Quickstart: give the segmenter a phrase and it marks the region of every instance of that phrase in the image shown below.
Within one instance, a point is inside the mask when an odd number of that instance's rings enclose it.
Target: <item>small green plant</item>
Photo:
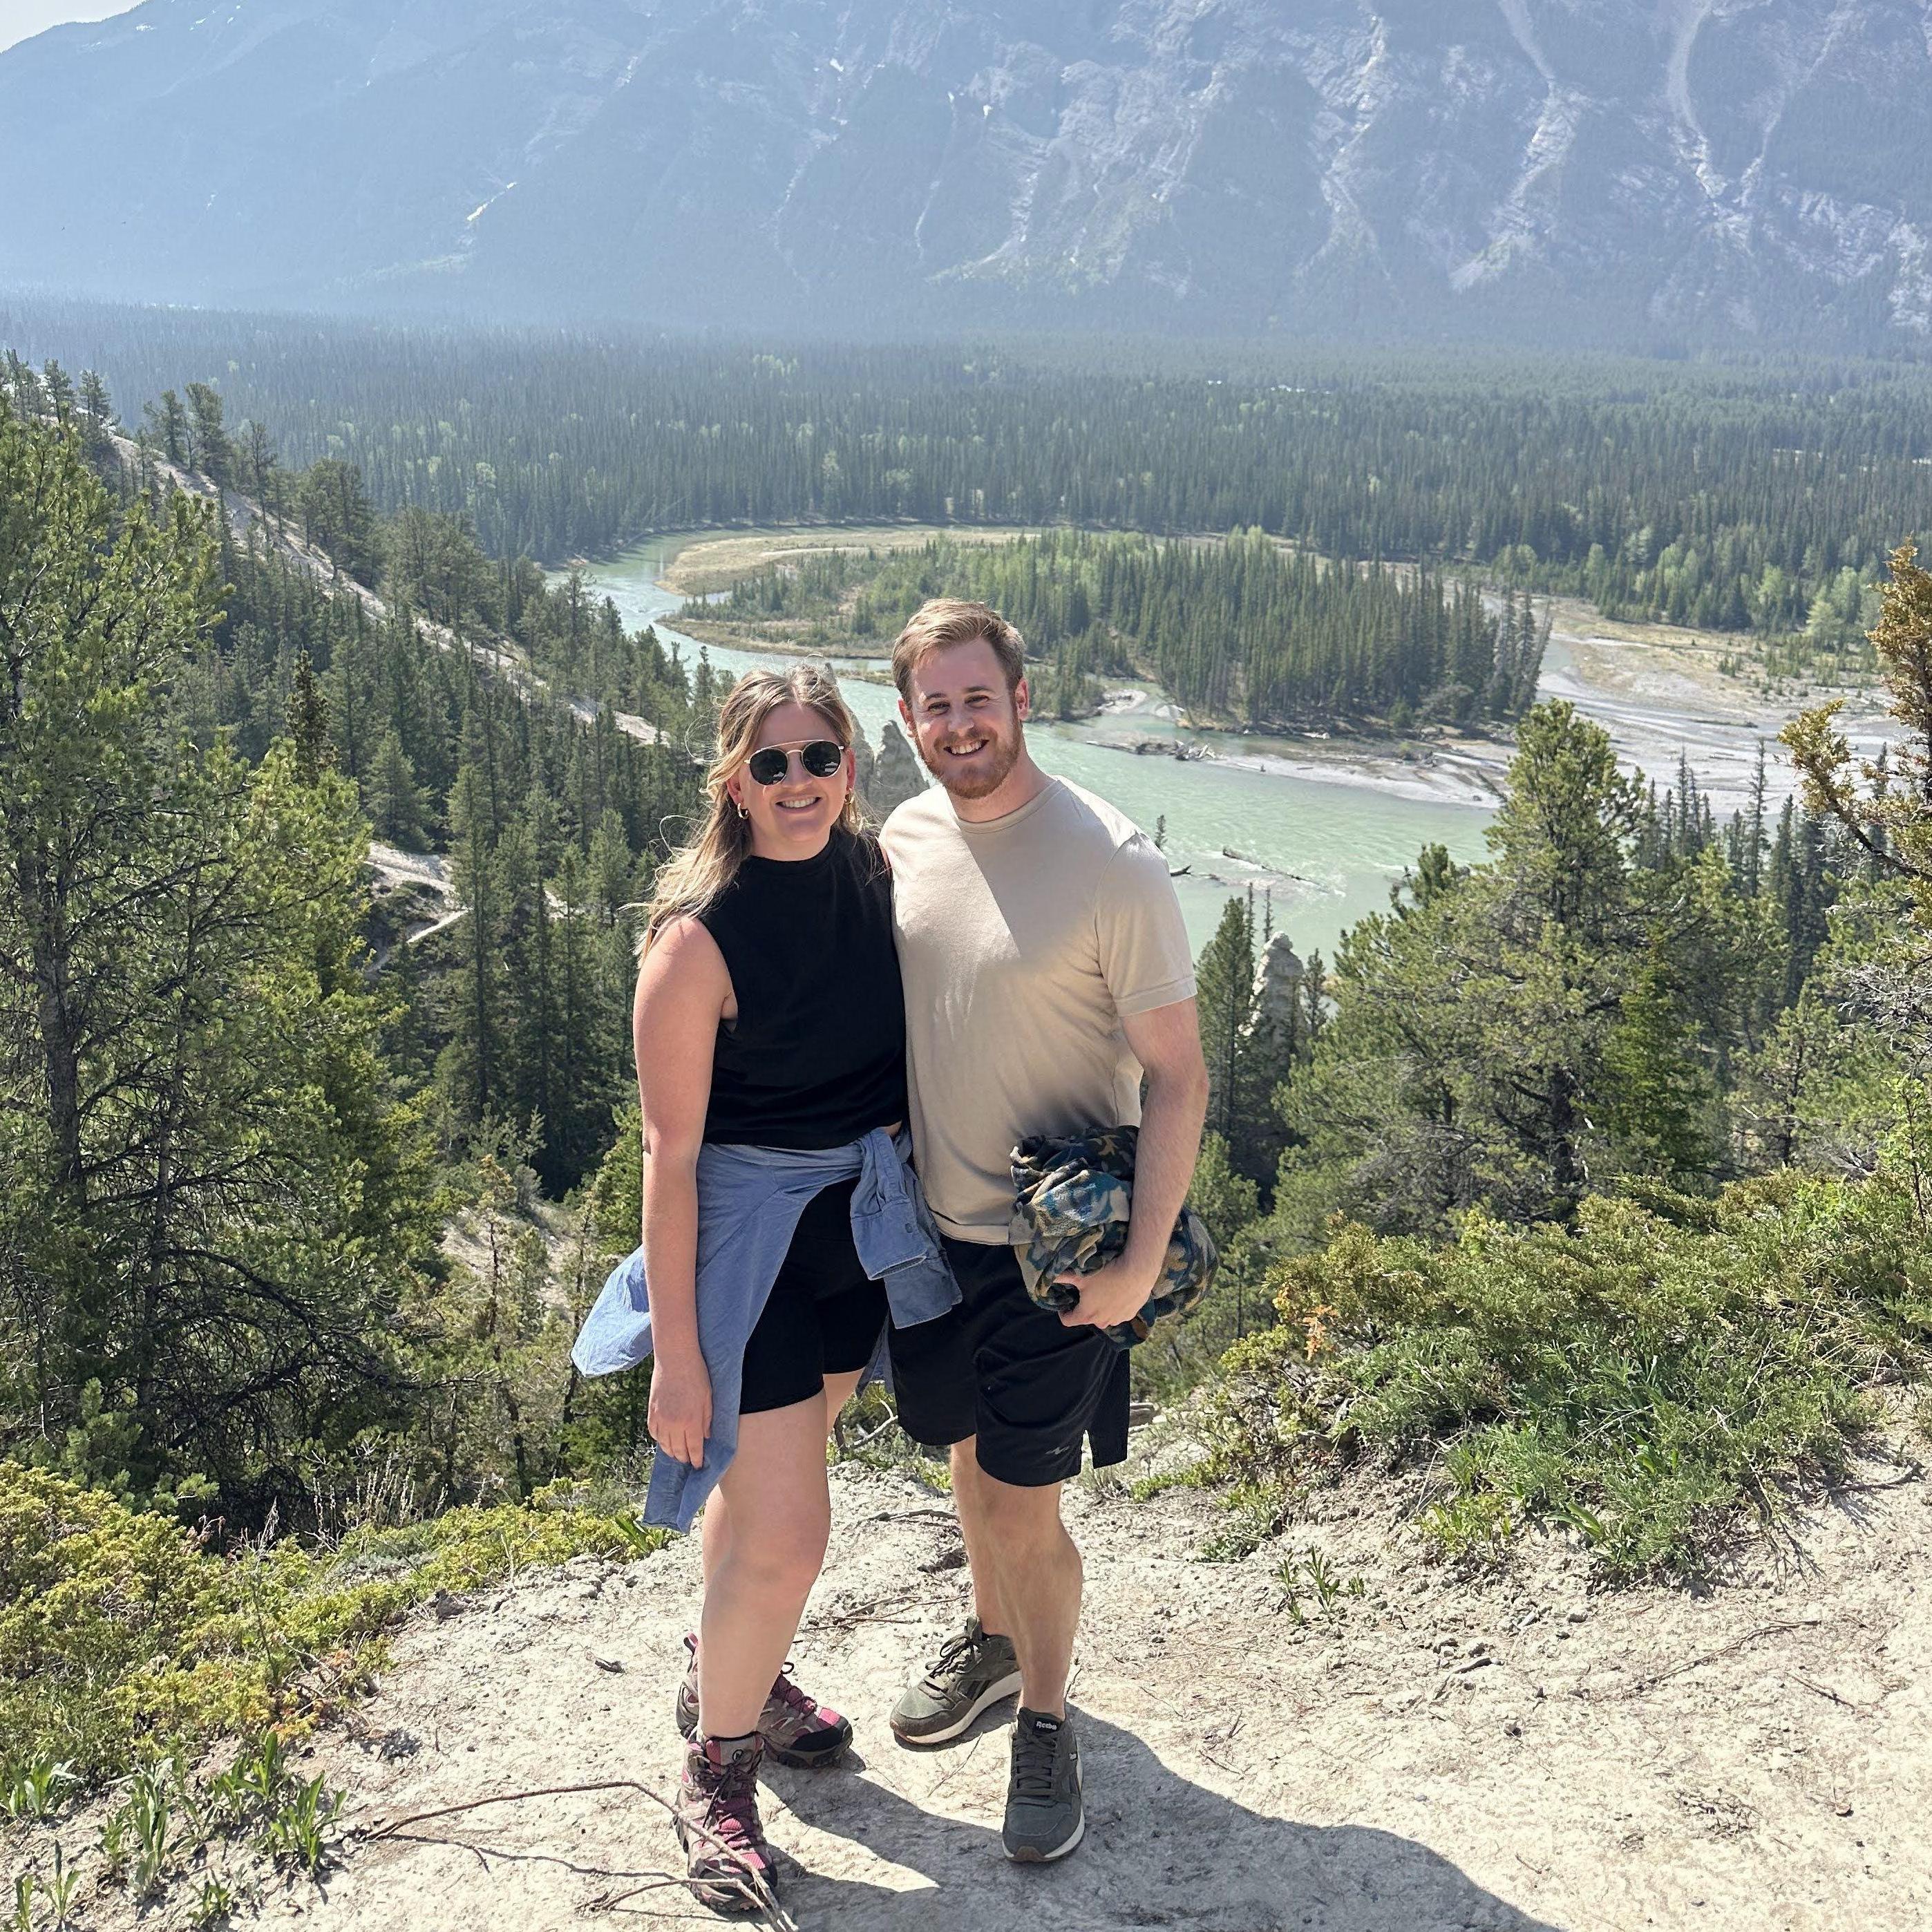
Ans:
[[[240,1827],[265,1816],[278,1805],[292,1776],[287,1766],[286,1748],[279,1733],[270,1730],[243,1748],[228,1768],[208,1781],[206,1796],[208,1808],[214,1821],[226,1829]]]
[[[1284,1594],[1281,1610],[1297,1627],[1305,1624],[1306,1618],[1299,1594],[1300,1579],[1298,1566],[1292,1558],[1282,1562],[1276,1570],[1276,1580]]]
[[[621,1509],[614,1513],[610,1520],[616,1533],[623,1538],[634,1556],[650,1556],[662,1546],[662,1532],[646,1528],[631,1509]]]
[[[1360,1575],[1343,1579],[1322,1552],[1311,1547],[1304,1558],[1304,1567],[1312,1588],[1324,1616],[1334,1615],[1345,1598],[1361,1598],[1366,1593],[1365,1581]]]
[[[226,1924],[238,1902],[234,1889],[220,1876],[211,1874],[203,1879],[196,1903],[190,1912],[190,1923],[196,1928],[212,1928]]]
[[[1241,1562],[1276,1532],[1279,1522],[1279,1506],[1267,1491],[1259,1485],[1244,1485],[1234,1490],[1224,1501],[1230,1520],[1204,1540],[1199,1552],[1199,1561],[1213,1563]]]
[[[1147,1502],[1168,1490],[1180,1487],[1200,1487],[1204,1481],[1204,1462],[1196,1462],[1156,1472],[1133,1480],[1129,1486],[1129,1496],[1136,1502]]]
[[[297,1782],[267,1821],[258,1840],[260,1847],[280,1862],[292,1864],[312,1876],[317,1874],[326,1857],[327,1832],[340,1814],[344,1794],[328,1790],[320,1774],[311,1780]]]
[[[1323,1614],[1331,1616],[1342,1593],[1342,1586],[1325,1557],[1318,1551],[1311,1549],[1304,1559],[1304,1565]]]
[[[1477,1564],[1493,1563],[1502,1557],[1516,1527],[1508,1498],[1490,1492],[1460,1493],[1429,1507],[1421,1515],[1418,1525],[1425,1538],[1444,1556],[1456,1561]]]
[[[124,1808],[117,1808],[102,1822],[98,1844],[102,1858],[104,1876],[111,1882],[118,1882],[126,1871],[128,1858],[128,1841],[129,1820]]]
[[[28,1762],[16,1772],[4,1795],[4,1808],[9,1816],[18,1821],[43,1822],[58,1808],[63,1790],[76,1786],[80,1781],[70,1762],[56,1762],[50,1754],[44,1753]]]
[[[176,1802],[182,1796],[177,1766],[172,1760],[162,1760],[136,1772],[130,1780],[126,1807],[132,1865],[132,1888],[137,1902],[145,1902],[160,1891],[185,1834],[177,1832]]]
[[[12,1918],[13,1932],[33,1932],[33,1900],[38,1882],[34,1872],[24,1870],[16,1875],[14,1883],[14,1909]]]
[[[1312,1546],[1300,1555],[1286,1558],[1276,1568],[1276,1579],[1285,1594],[1284,1609],[1298,1625],[1306,1621],[1300,1600],[1304,1590],[1312,1595],[1322,1616],[1333,1619],[1346,1599],[1360,1599],[1366,1596],[1366,1582],[1360,1575],[1344,1579],[1322,1552]]]
[[[64,1932],[71,1922],[74,1898],[79,1878],[78,1873],[68,1864],[62,1847],[57,1841],[52,1850],[52,1875],[40,1881],[52,1907],[53,1932]]]

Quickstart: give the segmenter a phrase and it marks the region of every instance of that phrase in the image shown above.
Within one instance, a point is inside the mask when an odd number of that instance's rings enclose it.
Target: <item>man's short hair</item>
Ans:
[[[1024,675],[1024,646],[1020,632],[997,611],[984,603],[956,598],[937,598],[927,602],[911,617],[896,641],[891,660],[893,678],[902,698],[910,704],[910,678],[916,664],[931,652],[984,638],[992,646],[1003,669],[1010,692],[1016,689]]]

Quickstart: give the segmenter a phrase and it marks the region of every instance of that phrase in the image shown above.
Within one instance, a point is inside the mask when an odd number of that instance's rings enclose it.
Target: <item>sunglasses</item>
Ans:
[[[804,772],[813,778],[829,778],[840,770],[846,755],[845,748],[833,741],[820,740],[796,746],[768,746],[751,754],[746,766],[749,776],[761,787],[770,787],[783,782],[789,772],[791,754],[796,751]]]

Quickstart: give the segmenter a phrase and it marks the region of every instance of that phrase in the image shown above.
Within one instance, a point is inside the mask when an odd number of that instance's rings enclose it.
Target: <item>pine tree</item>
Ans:
[[[190,459],[189,423],[188,413],[173,389],[164,390],[158,404],[152,401],[143,406],[144,418],[160,452],[168,462],[178,467],[188,467]]]
[[[117,952],[146,957],[152,949],[141,932],[160,755],[152,691],[169,668],[193,650],[214,621],[214,548],[205,518],[178,500],[158,524],[140,508],[113,536],[107,495],[85,467],[74,434],[0,416],[0,604],[9,614],[0,643],[8,675],[0,680],[0,844],[10,890],[0,897],[0,927],[14,1010],[7,1085],[19,1108],[0,1111],[18,1125],[5,1168],[20,1181],[1,1252],[26,1307],[45,1378],[72,1393],[108,1374],[112,1324],[108,1275],[87,1262],[97,1167],[89,1146],[90,1046],[126,1031],[128,977],[104,970]]]
[[[452,1040],[438,1070],[458,1120],[475,1127],[507,1116],[501,1106],[504,1076],[505,996],[501,958],[504,923],[495,848],[482,778],[475,763],[464,761],[449,802],[456,895],[466,916],[460,921],[459,961],[452,984]]]
[[[303,473],[297,488],[297,502],[305,540],[322,550],[338,569],[366,584],[374,582],[380,561],[374,511],[364,489],[360,470],[355,466],[332,458],[318,460]]]
[[[367,790],[366,803],[371,823],[379,838],[404,850],[422,850],[426,843],[424,821],[425,804],[412,765],[394,730],[386,731],[377,750]]]
[[[1636,819],[1634,788],[1620,775],[1606,734],[1562,704],[1543,704],[1523,722],[1507,798],[1489,832],[1492,862],[1462,874],[1424,854],[1405,905],[1363,921],[1345,938],[1334,983],[1336,1013],[1321,1026],[1285,1097],[1286,1120],[1303,1143],[1286,1154],[1281,1173],[1288,1208],[1311,1232],[1337,1202],[1378,1228],[1438,1230],[1451,1213],[1480,1202],[1507,1219],[1568,1220],[1597,1174],[1614,1166],[1606,1123],[1616,1111],[1625,1143],[1650,1161],[1654,1145],[1680,1148],[1662,1089],[1646,1098],[1639,1039],[1684,1042],[1689,1024],[1675,985],[1660,970],[1644,982],[1654,922],[1634,881],[1627,848]]]
[[[1620,1002],[1619,1022],[1603,1046],[1605,1112],[1616,1142],[1612,1154],[1622,1171],[1654,1174],[1678,1184],[1711,1173],[1718,1159],[1714,1126],[1717,1094],[1665,963],[1654,956],[1644,963]]]
[[[1238,896],[1227,901],[1215,934],[1202,951],[1196,973],[1201,1036],[1210,1081],[1208,1127],[1231,1147],[1236,1137],[1246,1094],[1246,1046],[1252,1018],[1255,962],[1252,908]]]
[[[219,488],[226,488],[235,481],[236,460],[233,445],[224,424],[224,406],[221,396],[208,384],[196,382],[187,384],[188,416],[190,419],[189,446],[193,457],[192,466]]]
[[[79,416],[83,448],[90,464],[98,468],[106,460],[112,448],[110,434],[116,422],[107,386],[97,373],[90,369],[82,371],[79,387]]]
[[[40,376],[46,410],[56,422],[66,423],[74,416],[76,397],[74,382],[56,359],[50,358],[44,365]]]
[[[1736,866],[1742,888],[1748,895],[1755,898],[1760,889],[1766,843],[1767,754],[1764,742],[1759,740],[1748,811],[1741,821],[1742,849],[1740,862]]]
[[[1917,565],[1916,546],[1906,543],[1894,551],[1877,622],[1871,633],[1889,713],[1904,728],[1898,740],[1859,772],[1835,723],[1839,704],[1818,706],[1789,724],[1782,735],[1799,770],[1808,806],[1822,818],[1826,814],[1864,860],[1864,872],[1845,908],[1844,966],[1837,980],[1850,1006],[1865,1018],[1888,1054],[1898,1111],[1898,1144],[1922,1228],[1932,1228],[1932,574]]]
[[[278,458],[266,425],[252,418],[244,424],[239,461],[242,473],[254,496],[278,532],[281,528],[281,478]]]
[[[287,729],[298,775],[304,783],[314,784],[321,772],[334,764],[334,752],[330,740],[328,706],[305,649],[298,656],[287,714]]]

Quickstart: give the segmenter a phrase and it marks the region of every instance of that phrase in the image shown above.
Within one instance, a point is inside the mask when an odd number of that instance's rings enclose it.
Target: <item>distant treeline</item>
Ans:
[[[1512,596],[1495,617],[1466,585],[1450,592],[1436,574],[1328,563],[1253,530],[1216,544],[1054,530],[1004,544],[937,539],[914,550],[826,553],[769,566],[738,582],[722,605],[692,605],[692,620],[723,612],[753,623],[775,616],[807,616],[862,638],[890,637],[926,597],[958,595],[990,602],[1019,626],[1033,653],[1053,663],[1035,698],[1064,716],[1088,708],[1096,673],[1150,670],[1179,701],[1200,712],[1268,723],[1373,713],[1405,728],[1417,717],[1516,718],[1533,701],[1547,628]]]
[[[1932,530],[1932,371],[1909,364],[1683,364],[1478,356],[1426,358],[1172,346],[1161,353],[1096,346],[782,349],[610,334],[443,332],[267,317],[49,306],[0,314],[0,341],[98,368],[130,416],[193,369],[226,397],[231,419],[267,424],[292,464],[334,455],[356,466],[376,505],[466,514],[490,552],[560,561],[662,530],[813,518],[1097,526],[1175,534],[1255,526],[1331,556],[1472,562],[1530,588],[1588,594],[1609,612],[1858,647],[1886,553],[1900,532]]]

